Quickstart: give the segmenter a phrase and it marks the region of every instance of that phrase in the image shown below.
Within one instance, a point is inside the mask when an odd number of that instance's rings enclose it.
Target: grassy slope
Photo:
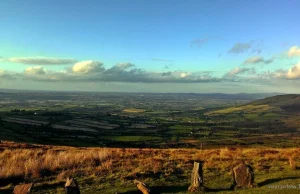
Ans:
[[[97,193],[106,194],[118,192],[119,193],[133,193],[137,190],[132,182],[132,178],[137,178],[147,183],[153,191],[160,191],[157,193],[186,193],[194,160],[204,160],[204,178],[205,186],[211,189],[209,193],[237,193],[228,189],[232,182],[231,168],[241,162],[244,162],[252,165],[255,172],[255,181],[258,185],[258,188],[244,189],[238,193],[299,193],[298,189],[278,189],[270,188],[270,186],[292,185],[298,185],[300,178],[300,148],[279,149],[269,148],[248,149],[244,148],[226,149],[228,148],[207,150],[187,149],[127,149],[79,148],[56,146],[45,146],[9,143],[2,143],[0,146],[0,183],[3,188],[0,191],[1,194],[9,191],[10,187],[20,182],[26,181],[36,183],[33,193],[38,194],[47,194],[64,193],[63,188],[64,182],[66,177],[71,175],[78,179],[83,194],[92,194]]]
[[[287,111],[288,112],[300,112],[300,95],[294,94],[290,94],[286,95],[280,95],[266,98],[259,100],[254,101],[250,103],[244,105],[240,105],[235,107],[231,107],[223,109],[212,111],[205,114],[209,115],[216,114],[220,114],[243,113],[252,113],[273,112],[279,112],[283,110]]]

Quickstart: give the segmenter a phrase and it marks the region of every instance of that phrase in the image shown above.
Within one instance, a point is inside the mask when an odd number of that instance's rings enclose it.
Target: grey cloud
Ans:
[[[272,58],[264,61],[265,64],[269,64],[274,62],[274,59]]]
[[[251,57],[245,60],[243,64],[254,64],[264,62],[264,58],[259,56],[255,56],[257,57]]]
[[[248,65],[253,64],[262,63],[269,64],[273,62],[275,58],[273,57],[269,59],[267,59],[267,60],[260,56],[253,56],[255,57],[251,57],[247,59],[243,62],[244,65]]]
[[[8,80],[12,79],[16,79],[17,78],[16,74],[17,75],[16,73],[11,73],[5,70],[1,69],[0,70],[0,80],[3,79],[8,79]]]
[[[164,72],[160,74],[163,76],[169,76],[173,73],[169,71],[170,72]]]
[[[249,50],[251,46],[251,44],[247,43],[237,43],[227,52],[232,53],[237,53],[235,54],[243,53]]]
[[[244,68],[239,67],[235,68],[227,72],[224,76],[225,77],[232,77],[242,74],[248,73],[255,74],[256,72],[254,68]]]
[[[131,63],[119,63],[114,66],[106,70],[105,71],[106,74],[111,74],[118,73],[127,72],[125,71],[131,68],[135,67],[135,65]]]

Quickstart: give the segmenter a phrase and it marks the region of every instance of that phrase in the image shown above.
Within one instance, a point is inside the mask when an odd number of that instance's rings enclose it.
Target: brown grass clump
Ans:
[[[93,171],[94,166],[95,167],[104,165],[104,168],[109,168],[109,162],[107,162],[111,156],[111,151],[106,149],[77,149],[73,148],[51,149],[43,149],[39,148],[29,149],[16,148],[11,150],[7,149],[0,153],[0,178],[6,178],[19,177],[21,176],[25,178],[37,178],[49,175],[67,171],[74,169],[81,170],[88,172]]]

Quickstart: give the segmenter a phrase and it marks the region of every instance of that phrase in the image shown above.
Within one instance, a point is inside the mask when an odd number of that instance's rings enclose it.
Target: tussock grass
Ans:
[[[77,171],[92,172],[96,168],[108,168],[109,162],[111,155],[111,150],[105,149],[81,149],[62,147],[48,148],[39,147],[41,148],[26,148],[4,149],[0,154],[0,178],[7,179],[16,177],[31,178],[39,178],[50,175],[60,173],[72,171],[76,172]]]

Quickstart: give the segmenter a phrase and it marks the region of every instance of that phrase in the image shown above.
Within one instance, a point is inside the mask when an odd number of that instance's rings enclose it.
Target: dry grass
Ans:
[[[7,148],[0,152],[0,178],[4,179],[16,177],[33,178],[38,178],[52,174],[70,171],[70,170],[77,171],[92,172],[94,167],[101,168],[102,166],[107,169],[107,161],[110,160],[111,150],[105,149],[87,149],[81,148],[81,149],[62,147],[44,147],[40,147],[30,148],[25,147],[21,148]]]
[[[137,149],[107,148],[79,148],[67,147],[45,146],[31,146],[23,144],[16,144],[2,143],[0,146],[0,179],[12,179],[15,177],[21,177],[24,179],[31,179],[50,176],[56,176],[58,180],[62,180],[71,175],[82,176],[100,175],[104,173],[107,175],[112,174],[121,178],[135,177],[136,175],[141,174],[148,176],[159,173],[165,176],[178,175],[190,172],[193,160],[200,160],[205,161],[204,167],[204,171],[208,173],[219,172],[219,173],[230,172],[230,169],[235,165],[242,162],[250,164],[258,171],[266,171],[282,169],[291,169],[295,170],[299,164],[300,148],[274,149],[227,148],[210,150],[184,149]]]

